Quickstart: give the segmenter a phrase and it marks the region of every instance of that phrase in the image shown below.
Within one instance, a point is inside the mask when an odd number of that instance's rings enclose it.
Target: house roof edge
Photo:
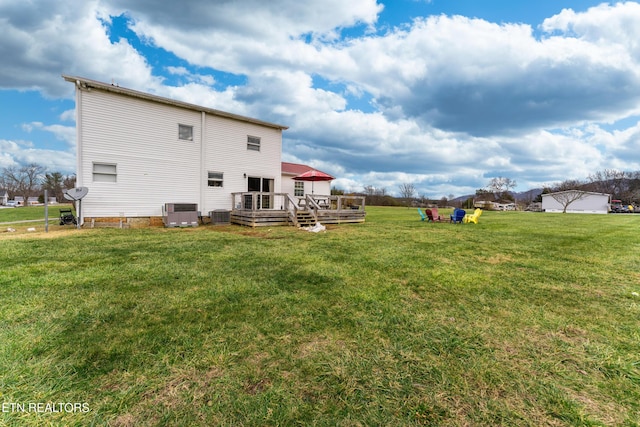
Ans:
[[[185,102],[143,92],[106,83],[77,76],[62,74],[62,77],[67,81],[75,84],[79,88],[94,88],[103,90],[114,93],[166,104],[207,113],[213,115],[256,124],[282,130],[288,129],[290,127],[283,125],[269,122],[228,112]]]

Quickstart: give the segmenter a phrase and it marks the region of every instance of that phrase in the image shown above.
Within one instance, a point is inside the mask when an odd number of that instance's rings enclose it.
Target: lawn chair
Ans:
[[[452,223],[462,223],[464,218],[466,214],[466,211],[462,209],[456,208],[453,213],[453,214],[450,215],[450,219]]]
[[[432,209],[426,209],[425,211],[429,220],[429,222],[448,222],[449,220],[438,215],[438,211],[436,207]]]
[[[431,209],[425,209],[426,216],[428,217],[428,221],[430,222],[434,222],[434,218]]]
[[[482,213],[482,209],[478,208],[476,208],[473,214],[465,215],[464,220],[465,223],[469,223],[474,222],[472,223],[478,224],[478,220],[480,216]]]
[[[427,220],[427,216],[422,212],[420,208],[417,208],[418,212],[419,213],[421,217],[421,221],[423,221]]]
[[[432,213],[434,222],[435,221],[441,221],[443,218],[439,215],[438,208],[433,208],[431,209]]]

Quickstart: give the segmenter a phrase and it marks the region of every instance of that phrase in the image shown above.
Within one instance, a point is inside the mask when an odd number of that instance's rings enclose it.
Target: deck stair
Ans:
[[[299,227],[304,227],[313,226],[317,223],[315,218],[309,211],[305,210],[298,210],[296,214],[296,216],[297,222]]]

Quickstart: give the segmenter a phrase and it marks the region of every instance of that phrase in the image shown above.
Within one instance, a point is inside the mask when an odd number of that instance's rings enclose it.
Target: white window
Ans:
[[[261,137],[249,136],[247,138],[247,149],[250,150],[256,151],[260,151]]]
[[[178,135],[180,140],[193,141],[193,126],[179,124]]]
[[[294,196],[296,197],[300,197],[304,196],[304,182],[302,181],[295,181],[294,188]]]
[[[208,186],[211,187],[223,187],[223,173],[217,172],[208,172]]]
[[[117,182],[117,165],[109,163],[93,163],[93,182]]]

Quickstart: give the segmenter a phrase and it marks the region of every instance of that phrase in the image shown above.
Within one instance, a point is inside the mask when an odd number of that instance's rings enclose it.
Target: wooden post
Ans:
[[[48,214],[48,191],[46,188],[44,191],[44,195],[45,215],[45,232],[48,232],[48,225],[49,221]]]

